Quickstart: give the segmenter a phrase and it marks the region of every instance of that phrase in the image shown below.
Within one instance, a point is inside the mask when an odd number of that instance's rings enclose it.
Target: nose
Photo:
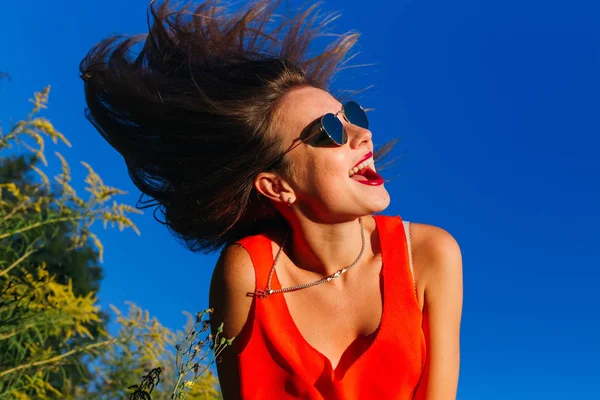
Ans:
[[[345,126],[348,136],[348,142],[351,149],[356,149],[360,147],[370,143],[372,139],[372,133],[369,129],[363,128],[349,123]]]

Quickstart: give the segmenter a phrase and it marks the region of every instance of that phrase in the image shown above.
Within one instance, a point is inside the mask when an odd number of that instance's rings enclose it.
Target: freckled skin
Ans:
[[[349,177],[348,172],[366,153],[373,150],[372,134],[369,130],[350,124],[340,113],[339,118],[343,123],[349,137],[348,143],[339,147],[316,147],[303,143],[288,154],[295,167],[296,177],[290,184],[297,195],[296,203],[309,218],[329,223],[370,214],[384,210],[390,204],[390,196],[384,186],[369,186],[358,183]],[[302,87],[290,91],[283,99],[275,115],[278,127],[277,132],[282,136],[283,148],[289,148],[309,124],[326,113],[337,113],[343,105],[327,92],[311,87]]]
[[[340,116],[349,136],[348,144],[338,147],[315,147],[303,143],[286,155],[294,164],[294,176],[285,176],[278,172],[262,172],[254,179],[255,188],[269,200],[288,222],[291,234],[277,265],[277,276],[283,288],[313,282],[353,263],[362,244],[358,218],[363,217],[366,240],[364,254],[353,270],[328,283],[285,294],[288,309],[301,335],[309,344],[327,357],[335,368],[344,351],[357,337],[371,334],[378,326],[382,313],[380,282],[381,252],[375,222],[371,214],[382,211],[389,205],[390,197],[384,186],[367,186],[349,178],[349,170],[373,148],[371,131],[350,124]],[[427,350],[424,370],[413,398],[417,400],[443,400],[456,398],[460,356],[459,338],[462,303],[462,265],[460,248],[449,233],[435,226],[412,223],[410,232],[418,305],[423,315],[423,328]],[[246,250],[235,245],[228,248],[217,265],[211,284],[211,306],[222,312],[215,319],[225,321],[225,338],[239,335],[249,316],[251,300],[246,294],[255,290],[255,269]],[[294,145],[306,127],[325,113],[337,113],[342,105],[326,91],[309,87],[292,89],[282,100],[274,115],[274,132],[279,135],[284,150]],[[238,360],[233,350],[223,353],[224,362],[218,366],[219,378],[223,388],[228,388],[225,399],[237,399],[239,392]],[[273,232],[272,251],[275,258],[288,227],[281,225],[281,232]]]

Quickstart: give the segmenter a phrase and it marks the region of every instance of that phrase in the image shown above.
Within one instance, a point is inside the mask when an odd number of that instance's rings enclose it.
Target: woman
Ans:
[[[459,330],[462,302],[461,255],[456,241],[444,230],[428,225],[404,222],[398,217],[373,216],[386,208],[391,200],[373,162],[390,149],[390,145],[375,153],[366,113],[355,101],[341,103],[326,87],[357,38],[356,34],[342,35],[321,54],[307,57],[311,40],[334,18],[317,19],[314,6],[291,19],[275,18],[276,2],[264,0],[230,14],[210,0],[194,10],[151,5],[152,24],[148,35],[121,40],[116,37],[102,41],[81,62],[89,118],[103,136],[123,155],[134,183],[151,199],[145,206],[156,205],[165,225],[194,251],[222,250],[211,282],[210,303],[214,309],[213,330],[224,321],[224,336],[236,338],[217,366],[224,399],[455,399],[459,365]],[[143,40],[143,46],[137,56],[131,48]]]

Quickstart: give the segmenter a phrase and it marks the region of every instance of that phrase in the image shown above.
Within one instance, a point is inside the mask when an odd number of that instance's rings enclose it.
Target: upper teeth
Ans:
[[[373,158],[369,158],[353,168],[349,171],[349,176],[353,176],[354,174],[368,166],[375,164]]]

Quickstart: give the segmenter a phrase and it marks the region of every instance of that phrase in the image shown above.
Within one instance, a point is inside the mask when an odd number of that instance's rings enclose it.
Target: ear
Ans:
[[[261,172],[256,177],[254,181],[254,186],[257,191],[268,199],[281,204],[287,204],[288,200],[295,201],[295,195],[293,190],[288,183],[275,173],[267,172]]]

